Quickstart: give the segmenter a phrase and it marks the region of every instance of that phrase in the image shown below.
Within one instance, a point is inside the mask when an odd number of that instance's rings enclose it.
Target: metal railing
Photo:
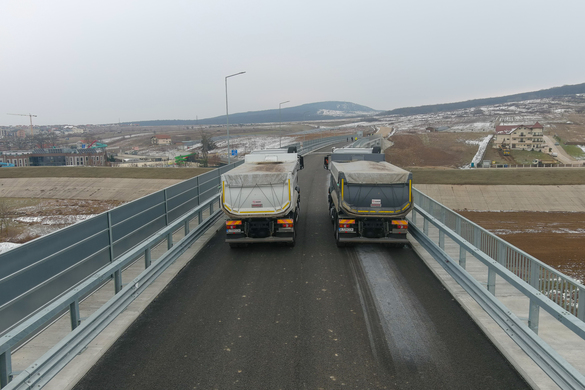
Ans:
[[[6,386],[12,378],[11,357],[12,350],[37,333],[52,321],[68,311],[71,319],[71,333],[48,352],[36,363],[10,383],[10,388],[41,386],[51,378],[113,319],[146,287],[145,280],[152,281],[197,239],[221,214],[219,207],[219,191],[221,174],[243,163],[239,161],[177,184],[33,241],[0,255],[0,364],[0,387]],[[82,323],[79,314],[79,302],[111,279],[114,281],[115,297]],[[122,285],[122,270],[143,257],[146,269],[140,276],[126,286]],[[345,140],[346,136],[339,136],[305,141],[298,153],[304,154],[327,145]],[[151,250],[165,240],[168,251],[155,262],[151,263]],[[178,229],[184,229],[184,239],[173,244],[173,235]],[[197,229],[190,233],[190,221],[198,219]],[[202,217],[206,207],[209,211],[207,220]],[[213,204],[218,205],[214,212]]]
[[[585,305],[579,305],[579,298],[585,299],[585,286],[514,246],[497,236],[460,215],[426,195],[413,188],[414,201],[418,208],[425,211],[458,234],[464,239],[472,244],[492,259],[496,261],[522,280],[529,284],[562,308],[582,321],[585,321]],[[494,288],[493,284],[488,284],[489,290]],[[531,323],[538,323],[534,319]]]
[[[211,171],[136,200],[84,221],[39,238],[0,255],[0,335],[8,329],[29,316],[45,304],[74,286],[82,280],[119,257],[139,243],[151,236],[209,198],[216,195],[221,173],[242,163],[238,162],[230,166]],[[121,289],[120,274],[116,272],[114,276],[116,283],[116,292]]]
[[[584,297],[585,291],[584,286],[501,239],[442,205],[414,188],[413,192],[415,207],[412,213],[409,231],[412,235],[470,295],[555,383],[564,389],[585,389],[585,377],[554,349],[538,336],[540,308],[578,337],[585,341],[585,322],[583,322],[583,309],[579,310],[579,296]],[[496,297],[496,288],[497,276],[527,298],[528,319],[526,324]],[[482,263],[487,274],[485,286],[468,272],[468,255]],[[454,259],[445,251],[445,240],[446,236],[459,247],[458,259]],[[431,225],[437,234],[429,234]]]

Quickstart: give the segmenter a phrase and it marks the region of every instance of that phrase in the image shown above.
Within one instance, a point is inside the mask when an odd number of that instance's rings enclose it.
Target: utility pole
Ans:
[[[30,120],[30,132],[31,138],[33,135],[33,126],[32,117],[37,117],[37,115],[29,114],[10,114],[10,113],[8,115],[26,116],[29,116]]]

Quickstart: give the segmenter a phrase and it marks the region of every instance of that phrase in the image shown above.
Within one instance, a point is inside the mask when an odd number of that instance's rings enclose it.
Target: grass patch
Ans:
[[[580,148],[574,145],[565,145],[563,144],[562,146],[565,151],[571,156],[578,159],[581,158],[585,158],[585,152]]]
[[[579,168],[537,168],[513,169],[509,168],[495,169],[448,170],[430,169],[422,169],[412,168],[413,178],[413,184],[441,184],[464,185],[581,185],[585,184],[585,169]]]
[[[166,179],[185,180],[202,174],[216,168],[121,168],[99,167],[19,167],[15,168],[0,168],[0,178],[23,178],[46,177],[96,178],[123,178],[146,179]]]
[[[521,165],[530,165],[534,159],[545,160],[551,160],[551,158],[548,154],[537,151],[515,150],[511,150],[511,156],[515,159],[516,164]]]

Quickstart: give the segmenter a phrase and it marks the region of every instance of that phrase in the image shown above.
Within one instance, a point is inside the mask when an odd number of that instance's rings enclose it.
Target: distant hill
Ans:
[[[452,111],[460,109],[474,108],[483,106],[530,100],[572,95],[585,93],[585,83],[574,85],[567,85],[533,92],[529,92],[499,97],[469,100],[461,102],[401,108],[396,109],[378,114],[383,116],[388,115],[405,115],[403,116],[441,112]]]
[[[277,109],[229,114],[229,124],[263,123],[278,122],[282,119],[282,122],[307,121],[338,119],[346,117],[363,117],[372,116],[380,112],[368,107],[349,102],[331,101],[323,102],[313,103],[292,107],[283,107],[281,110],[281,118],[279,118],[279,110]],[[196,120],[157,120],[130,122],[142,126],[190,125],[201,125],[226,124],[226,115],[216,117]]]

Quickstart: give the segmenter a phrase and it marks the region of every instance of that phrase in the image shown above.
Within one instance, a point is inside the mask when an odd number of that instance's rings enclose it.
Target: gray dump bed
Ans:
[[[249,187],[257,185],[263,185],[283,183],[287,182],[290,175],[294,173],[297,161],[288,161],[290,162],[267,163],[243,164],[236,168],[223,174],[223,178],[226,184],[232,187]]]
[[[298,163],[296,153],[281,154],[268,152],[261,154],[251,154],[246,156],[245,163],[221,175],[222,185],[222,207],[225,213],[232,218],[241,217],[261,218],[279,216],[295,210],[299,193],[295,189],[298,184]]]
[[[346,182],[350,184],[383,184],[408,183],[411,173],[405,170],[386,162],[360,161],[349,162],[345,163],[332,161],[330,165],[331,173],[337,182],[341,173]]]
[[[343,209],[344,213],[349,215],[367,217],[379,217],[402,218],[412,209],[412,173],[386,162],[362,161],[342,162],[332,161],[330,165],[331,176],[332,180],[330,184],[334,203]]]

